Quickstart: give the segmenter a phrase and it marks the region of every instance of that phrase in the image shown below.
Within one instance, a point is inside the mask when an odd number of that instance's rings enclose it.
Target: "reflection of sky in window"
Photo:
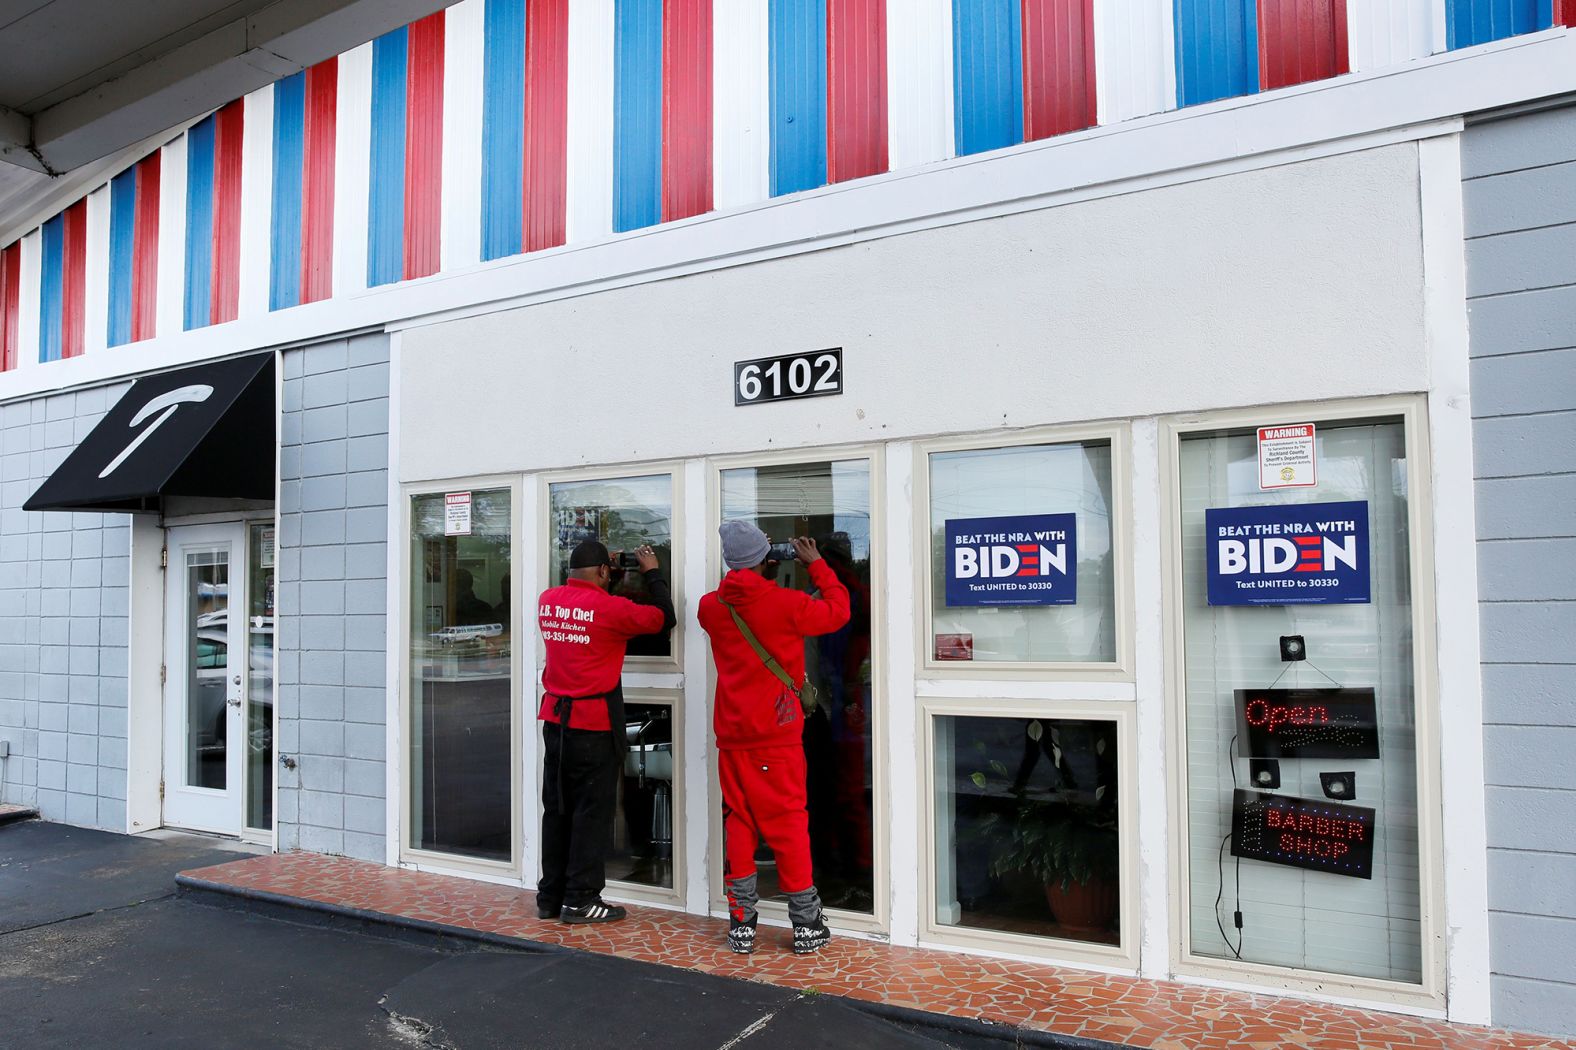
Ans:
[[[510,530],[510,491],[505,489],[471,491],[471,535],[494,534],[506,538]],[[446,506],[444,493],[421,494],[412,498],[412,529],[417,535],[444,536]]]
[[[577,510],[616,511],[623,531],[645,543],[660,546],[671,543],[671,475],[662,475],[552,484],[549,490],[555,535],[559,527],[573,524]],[[604,538],[616,545],[624,541],[624,537],[604,534]]]
[[[833,530],[847,535],[852,556],[857,560],[869,558],[871,549],[870,520],[870,476],[868,460],[853,460],[727,470],[721,476],[723,518],[753,520],[833,516]],[[788,536],[771,536],[774,541],[788,540]]]
[[[940,453],[930,456],[932,529],[941,529],[947,519],[1030,514],[1077,513],[1079,560],[1103,558],[1111,549],[1110,506],[1111,451],[1108,443],[1025,446]]]

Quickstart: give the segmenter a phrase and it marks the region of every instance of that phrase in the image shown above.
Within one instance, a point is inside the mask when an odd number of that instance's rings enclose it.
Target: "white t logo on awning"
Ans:
[[[153,398],[138,411],[127,424],[134,428],[156,414],[163,412],[127,445],[98,475],[99,479],[104,479],[112,473],[155,431],[172,416],[182,403],[199,403],[207,400],[214,393],[214,388],[204,384],[194,384],[172,390]]]

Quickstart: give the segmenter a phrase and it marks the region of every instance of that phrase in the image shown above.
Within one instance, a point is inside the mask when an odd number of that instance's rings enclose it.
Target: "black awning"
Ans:
[[[25,510],[156,511],[169,496],[270,500],[274,497],[276,449],[274,354],[268,353],[198,365],[139,379],[24,505]]]

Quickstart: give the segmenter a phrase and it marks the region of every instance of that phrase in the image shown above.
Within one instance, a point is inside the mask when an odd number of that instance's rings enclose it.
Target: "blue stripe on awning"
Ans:
[[[64,246],[64,214],[53,217],[43,224],[41,231],[40,309],[39,328],[39,361],[44,362],[59,360],[61,356]]]
[[[272,204],[270,266],[270,311],[299,305],[301,291],[304,130],[305,112],[305,72],[285,78],[274,85]]]
[[[110,180],[110,215],[108,283],[107,346],[118,346],[131,342],[132,320],[135,219],[138,169],[134,166]]]
[[[403,26],[374,40],[373,49],[371,147],[368,229],[368,285],[375,286],[400,281],[404,272],[404,206],[406,131],[406,93],[408,54],[408,32]]]
[[[491,260],[522,252],[524,155],[524,77],[526,24],[525,0],[486,0],[484,24],[482,214],[481,220],[482,260]]]
[[[776,196],[818,187],[827,182],[827,67],[826,0],[769,0],[770,162],[771,195]]]
[[[953,5],[954,113],[956,153],[966,155],[1021,143],[1024,137],[1022,54],[1022,21],[1020,0],[964,0]]]
[[[663,0],[616,0],[615,19],[613,200],[614,230],[623,231],[654,225],[661,221]]]
[[[213,250],[215,117],[211,115],[190,128],[188,136],[184,309],[184,328],[188,330],[208,326],[211,316]]]

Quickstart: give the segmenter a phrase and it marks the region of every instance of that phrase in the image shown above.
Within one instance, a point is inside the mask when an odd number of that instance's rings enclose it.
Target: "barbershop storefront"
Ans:
[[[712,665],[695,607],[722,575],[717,524],[746,518],[777,540],[811,535],[853,597],[850,623],[806,644],[806,662],[821,699],[804,730],[815,879],[837,934],[1454,1015],[1454,990],[1486,981],[1480,728],[1475,600],[1450,571],[1473,551],[1449,524],[1471,514],[1471,459],[1458,456],[1467,418],[1442,392],[1454,373],[1452,315],[1422,302],[1436,254],[1420,225],[1418,144],[1407,142],[738,264],[697,265],[660,280],[419,317],[381,331],[236,360],[278,400],[271,427],[213,403],[234,441],[196,435],[166,465],[233,481],[221,451],[251,448],[276,475],[256,493],[170,491],[153,504],[78,503],[61,527],[113,529],[123,596],[102,598],[103,616],[120,618],[127,706],[123,798],[99,801],[99,826],[193,828],[531,888],[539,870],[541,744],[535,595],[564,581],[575,543],[594,536],[615,551],[654,546],[681,614],[672,634],[632,645],[625,669],[628,752],[609,851],[610,898],[721,916],[721,802],[710,725]],[[108,426],[197,381],[169,371],[98,401]],[[761,853],[763,919],[786,921],[769,852]],[[809,588],[802,565],[784,562],[777,585]],[[133,513],[93,526],[84,510]],[[615,587],[641,601],[633,573]]]
[[[715,529],[722,519],[750,519],[776,540],[813,535],[854,598],[850,624],[806,645],[807,666],[822,698],[805,731],[815,875],[835,930],[905,943],[1288,991],[1442,1014],[1456,958],[1447,958],[1449,816],[1440,781],[1449,692],[1437,640],[1476,628],[1473,611],[1440,596],[1440,512],[1470,492],[1469,468],[1442,468],[1429,451],[1442,426],[1429,380],[1428,318],[1396,293],[1424,268],[1403,193],[1373,184],[1373,200],[1309,198],[1292,218],[1268,207],[1289,175],[1279,168],[1159,191],[1177,213],[1231,210],[1229,272],[1187,272],[1187,232],[1137,262],[1095,239],[1076,268],[1044,245],[1068,244],[1096,207],[1108,231],[1142,220],[1135,205],[1092,204],[1002,218],[591,295],[411,324],[393,334],[391,448],[399,501],[391,510],[390,634],[397,709],[390,708],[390,862],[532,886],[538,866],[540,735],[533,718],[541,656],[532,596],[564,580],[571,547],[593,535],[615,550],[653,544],[683,612],[672,636],[632,648],[626,667],[629,744],[611,848],[609,897],[722,915],[720,802],[710,732],[711,659],[693,610],[722,573]],[[1314,163],[1338,181],[1406,159],[1382,149]],[[1309,248],[1263,266],[1268,224]],[[1356,306],[1333,316],[1324,297],[1333,281]],[[810,587],[800,565],[778,566],[779,586]],[[1396,252],[1393,232],[1410,226],[1413,252]],[[778,896],[762,849],[763,899]],[[641,600],[635,573],[616,587]],[[1148,298],[1141,316],[1115,304]]]

